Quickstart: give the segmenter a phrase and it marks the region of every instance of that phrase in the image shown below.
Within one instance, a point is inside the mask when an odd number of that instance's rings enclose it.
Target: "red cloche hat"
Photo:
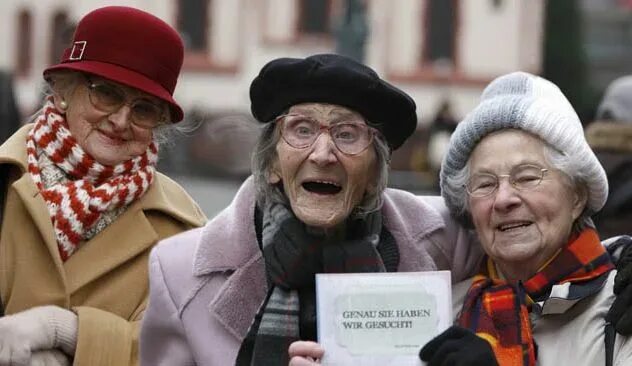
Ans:
[[[78,24],[74,34],[72,46],[65,50],[60,63],[44,70],[44,79],[49,73],[59,70],[74,70],[94,74],[140,90],[167,102],[170,107],[173,121],[177,122],[183,120],[183,110],[172,97],[183,60],[183,43],[177,32],[162,20],[148,13],[131,7],[109,6],[94,10],[83,17]]]

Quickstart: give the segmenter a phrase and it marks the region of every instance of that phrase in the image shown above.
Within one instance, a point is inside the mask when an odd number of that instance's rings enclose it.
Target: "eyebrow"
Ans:
[[[332,111],[326,115],[326,119],[330,124],[334,124],[341,123],[346,121],[346,119],[351,119],[365,121],[363,117],[352,112],[342,111]],[[321,120],[321,119],[316,117],[313,110],[297,110],[288,113],[291,114],[298,114],[312,119]]]
[[[543,164],[541,162],[537,162],[532,160],[523,160],[518,163],[510,167],[509,171],[505,174],[510,174],[513,170],[519,166],[525,165],[529,165],[536,166],[540,168],[546,169],[547,167]],[[483,174],[481,173],[489,174],[498,175],[497,173],[490,168],[484,167],[477,170],[473,170],[471,171],[472,175],[475,174]]]
[[[87,79],[93,84],[104,84],[123,90],[126,96],[131,96],[135,99],[141,99],[146,100],[155,104],[160,104],[163,102],[162,99],[156,97],[144,91],[135,89],[131,87],[117,83],[116,82],[101,78],[96,79],[92,78]]]

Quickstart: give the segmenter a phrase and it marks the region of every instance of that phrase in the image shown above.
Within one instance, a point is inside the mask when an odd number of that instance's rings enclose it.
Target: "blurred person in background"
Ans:
[[[428,151],[428,158],[429,166],[434,178],[435,186],[438,190],[439,182],[439,178],[438,174],[440,170],[441,164],[448,147],[450,137],[456,128],[458,122],[453,115],[449,100],[444,100],[440,105],[432,122],[429,130]]]
[[[43,74],[50,90],[39,112],[0,147],[0,168],[5,175],[0,192],[3,199],[0,238],[0,298],[6,315],[0,319],[0,365],[135,365],[138,361],[138,334],[148,295],[147,263],[150,249],[159,240],[201,225],[206,221],[203,213],[180,186],[155,170],[159,144],[183,117],[183,112],[172,96],[183,60],[183,45],[177,33],[167,24],[151,14],[129,7],[104,7],[88,13],[78,24],[72,44],[65,52],[60,63],[46,69]]]
[[[594,218],[596,226],[603,237],[632,233],[632,76],[624,76],[613,81],[607,89],[596,113],[596,121],[587,126],[586,135],[589,143],[597,155],[607,174],[610,187],[609,197],[604,207]]]
[[[300,59],[284,58],[273,60],[262,68],[250,87],[251,111],[256,119],[265,124],[253,155],[253,175],[242,186],[231,205],[205,226],[163,241],[152,252],[150,263],[150,298],[141,333],[141,365],[287,365],[292,356],[292,362],[306,362],[311,353],[303,353],[304,346],[316,346],[315,273],[330,273],[419,271],[452,268],[454,279],[465,279],[477,268],[481,254],[468,240],[466,233],[452,222],[440,197],[422,198],[407,192],[386,188],[391,152],[401,146],[417,127],[416,105],[408,95],[383,80],[370,68],[344,56],[325,54]],[[313,356],[317,358],[323,353],[318,349]]]
[[[615,298],[613,290],[621,285],[612,261],[602,244],[590,218],[604,206],[608,193],[608,183],[604,170],[585,139],[581,121],[559,88],[547,80],[520,71],[496,78],[484,91],[480,103],[458,126],[452,137],[441,171],[441,192],[452,215],[466,225],[473,225],[486,256],[479,275],[453,286],[454,313],[457,317],[456,324],[423,347],[419,355],[429,366],[452,365],[550,366],[565,365],[632,365],[632,339],[625,337],[612,338],[615,322],[609,312]],[[616,245],[630,244],[631,237],[622,237]],[[610,350],[611,362],[606,362],[606,349]]]
[[[7,71],[0,71],[0,144],[3,143],[21,127],[21,119],[15,98],[13,79],[11,73]]]

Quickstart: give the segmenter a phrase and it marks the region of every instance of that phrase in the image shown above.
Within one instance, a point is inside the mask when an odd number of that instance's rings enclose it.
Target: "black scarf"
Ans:
[[[381,212],[373,212],[363,219],[349,220],[344,238],[334,241],[328,239],[320,233],[310,231],[285,205],[273,204],[266,207],[263,212],[261,236],[262,249],[265,262],[269,290],[242,343],[236,361],[236,366],[265,365],[288,365],[288,345],[299,339],[316,340],[315,291],[315,273],[350,273],[396,271],[399,260],[399,255],[394,239],[382,226]]]

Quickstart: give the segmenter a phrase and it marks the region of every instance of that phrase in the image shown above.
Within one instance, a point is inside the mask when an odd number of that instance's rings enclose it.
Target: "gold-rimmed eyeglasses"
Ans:
[[[472,175],[465,186],[468,194],[473,197],[485,197],[490,195],[498,189],[501,178],[506,177],[511,185],[518,190],[524,191],[533,189],[541,183],[548,169],[535,165],[529,164],[523,164],[513,167],[509,174],[498,175],[490,173],[480,173]]]
[[[349,155],[356,155],[362,152],[370,146],[374,137],[379,131],[367,125],[364,120],[355,117],[338,121],[328,126],[321,125],[319,121],[313,118],[298,114],[291,114],[280,115],[276,118],[275,123],[280,123],[281,136],[286,143],[295,148],[302,149],[312,146],[319,136],[324,132],[328,133],[337,149],[343,153]]]
[[[167,118],[167,108],[152,101],[146,97],[140,97],[129,100],[128,95],[124,89],[112,83],[104,81],[94,81],[86,76],[89,100],[95,108],[105,113],[113,113],[126,105],[130,107],[130,118],[132,123],[137,126],[146,129],[151,129],[165,122]]]

